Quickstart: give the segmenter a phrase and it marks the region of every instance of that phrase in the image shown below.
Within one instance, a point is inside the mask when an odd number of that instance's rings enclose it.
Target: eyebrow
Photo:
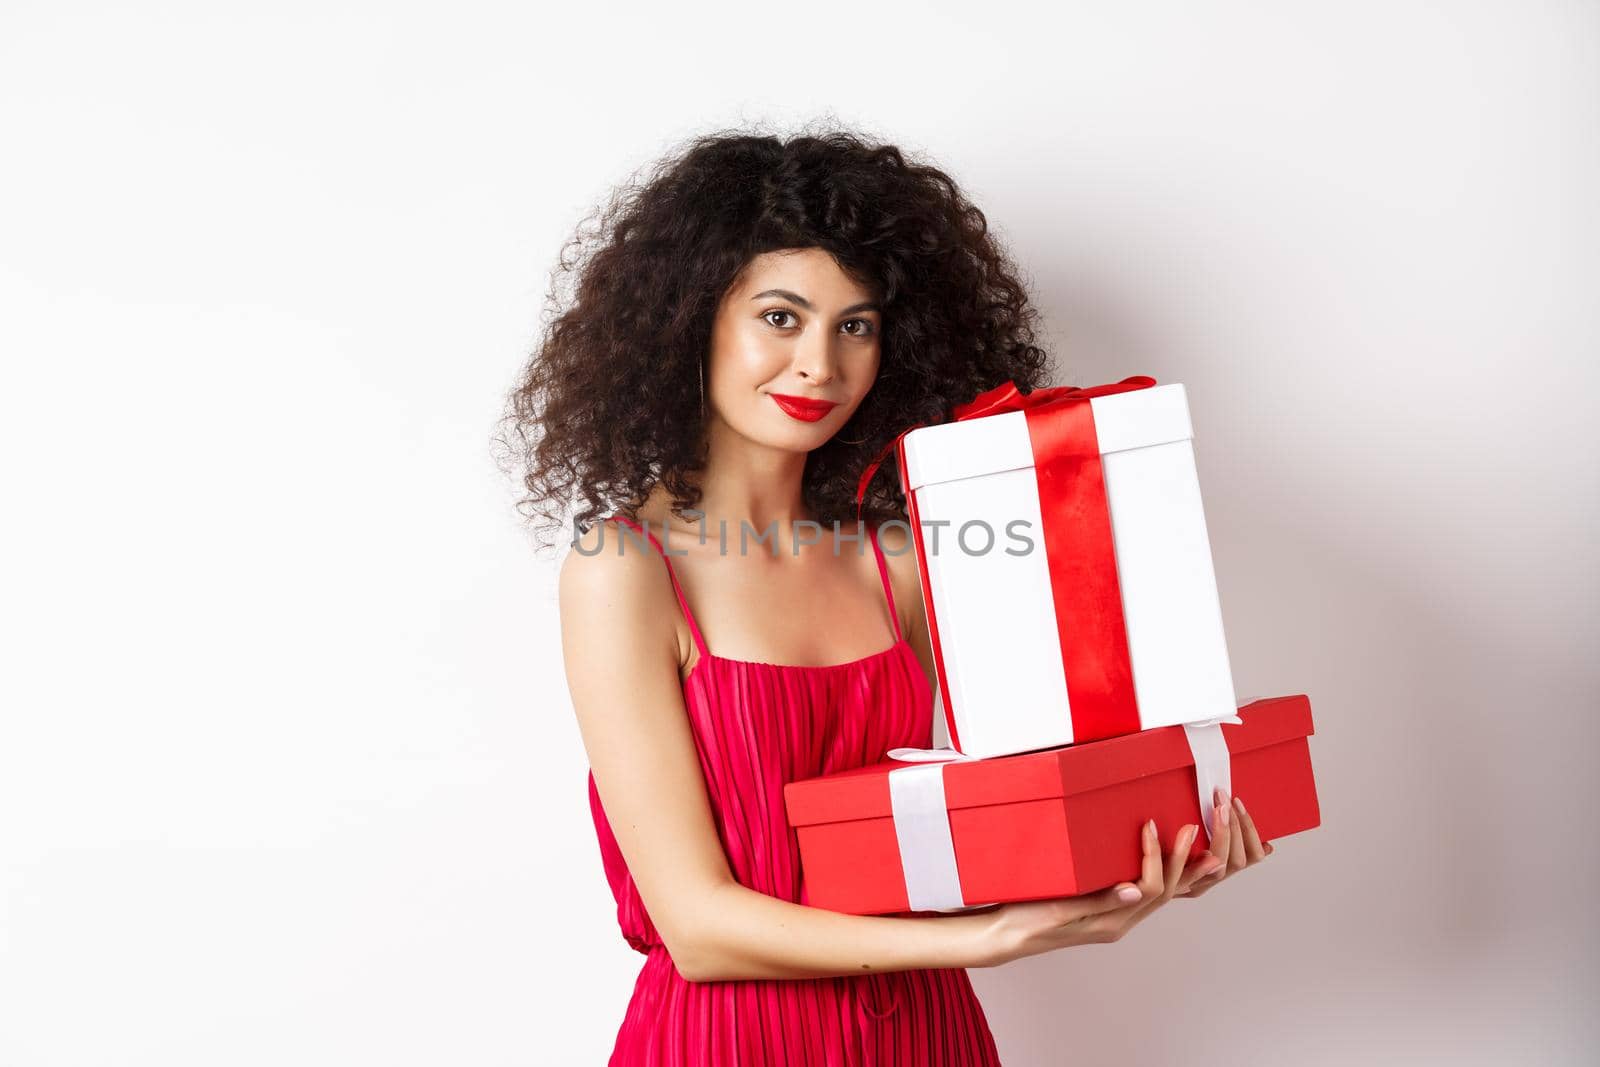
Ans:
[[[755,295],[750,299],[757,300],[771,296],[775,296],[792,301],[808,310],[815,310],[814,306],[803,297],[791,291],[783,289],[769,289]],[[882,311],[878,303],[868,301],[855,304],[841,310],[840,315],[846,315],[861,311]]]

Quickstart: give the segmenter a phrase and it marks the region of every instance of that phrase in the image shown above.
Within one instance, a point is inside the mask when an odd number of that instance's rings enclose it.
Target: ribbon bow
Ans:
[[[952,422],[1008,412],[1073,402],[1154,386],[1157,380],[1147,375],[1134,375],[1117,382],[1088,387],[1062,386],[1038,388],[1027,394],[1021,393],[1014,381],[1010,380],[984,391],[972,400],[953,406],[944,422]],[[869,484],[887,455],[898,448],[906,434],[929,423],[922,421],[905,428],[886,444],[863,471],[856,494],[857,518],[859,523],[862,503]]]

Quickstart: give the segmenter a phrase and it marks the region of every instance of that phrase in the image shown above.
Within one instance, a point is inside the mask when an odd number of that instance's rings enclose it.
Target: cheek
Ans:
[[[881,358],[874,353],[868,360],[860,377],[861,383],[859,395],[859,399],[863,400],[876,384],[878,374],[881,364]]]
[[[789,361],[788,351],[777,339],[756,329],[744,330],[733,330],[723,335],[722,342],[713,354],[714,375],[720,383],[735,389],[759,387],[781,372]]]

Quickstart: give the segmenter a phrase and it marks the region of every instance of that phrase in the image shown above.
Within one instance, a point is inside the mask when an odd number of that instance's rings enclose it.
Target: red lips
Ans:
[[[826,416],[837,404],[832,402],[782,394],[768,393],[784,412],[794,418],[809,422],[817,421]]]

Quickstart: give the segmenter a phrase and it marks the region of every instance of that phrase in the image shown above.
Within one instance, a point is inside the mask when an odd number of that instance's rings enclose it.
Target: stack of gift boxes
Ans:
[[[1244,796],[1262,842],[1315,827],[1320,821],[1307,741],[1313,723],[1305,694],[1236,704],[1183,387],[1139,376],[1093,388],[1044,388],[1023,395],[1009,381],[954,409],[948,422],[905,431],[893,444],[906,499],[937,675],[938,705],[951,744],[942,749],[892,749],[877,764],[787,784],[784,803],[801,852],[803,903],[858,915],[948,911],[1009,901],[1078,895],[1140,877],[1139,828],[1153,817],[1165,852],[1184,823],[1200,823],[1191,855],[1210,847],[1213,787]],[[858,502],[878,465],[863,473]]]

